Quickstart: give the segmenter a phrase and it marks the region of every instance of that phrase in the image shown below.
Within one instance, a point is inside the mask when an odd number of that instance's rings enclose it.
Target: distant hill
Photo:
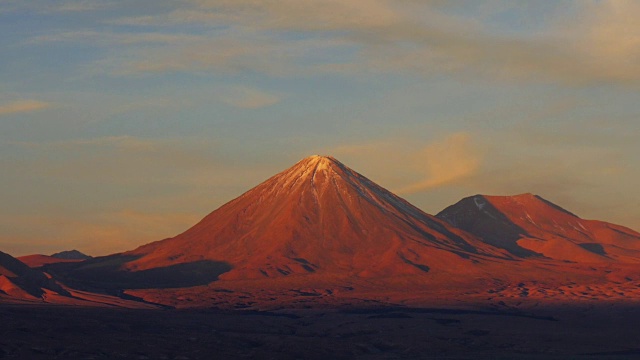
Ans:
[[[61,252],[51,255],[45,255],[39,254],[29,255],[18,257],[18,259],[32,268],[37,268],[41,267],[45,265],[58,263],[65,262],[78,262],[93,258],[76,250],[70,250]]]
[[[74,249],[75,250],[64,251],[52,254],[51,257],[60,259],[71,260],[84,260],[92,258],[92,256],[87,255],[79,251]]]

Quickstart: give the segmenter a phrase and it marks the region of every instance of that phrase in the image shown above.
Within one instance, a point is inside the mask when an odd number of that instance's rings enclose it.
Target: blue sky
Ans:
[[[534,192],[584,217],[606,220],[640,230],[639,94],[640,83],[640,3],[633,1],[558,1],[324,0],[38,1],[0,0],[0,235],[0,249],[16,255],[51,252],[74,248],[96,255],[122,251],[181,232],[219,206],[304,157],[317,153],[331,155],[432,214],[461,198],[478,193],[501,195]]]

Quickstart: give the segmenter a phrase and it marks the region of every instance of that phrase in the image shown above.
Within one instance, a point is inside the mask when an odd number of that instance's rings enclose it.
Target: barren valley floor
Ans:
[[[375,307],[283,310],[268,312],[240,310],[147,310],[54,306],[0,305],[0,359],[323,359],[619,359],[640,358],[640,306],[620,303],[598,304],[583,303],[577,306],[538,307],[530,310],[461,309],[433,308]]]

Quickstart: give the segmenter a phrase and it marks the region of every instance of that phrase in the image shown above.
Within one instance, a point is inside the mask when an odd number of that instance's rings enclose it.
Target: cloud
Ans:
[[[156,32],[138,33],[125,33],[103,32],[87,30],[83,31],[62,32],[38,36],[29,39],[27,43],[32,44],[52,42],[70,42],[74,43],[83,42],[97,46],[104,45],[112,45],[114,44],[121,45],[158,44],[179,44],[190,43],[203,40],[205,37],[187,34],[172,34]]]
[[[625,83],[637,83],[640,79],[640,24],[637,20],[640,15],[640,3],[633,0],[611,0],[607,1],[587,1],[581,11],[581,21],[574,28],[566,29],[566,33],[573,38],[577,39],[575,47],[586,58],[596,72],[595,76],[601,77],[602,81],[610,80]]]
[[[490,16],[499,16],[504,9],[500,3],[482,5],[482,16],[460,15],[461,6],[440,1],[409,1],[397,2],[382,0],[265,0],[190,0],[164,14],[114,19],[111,24],[147,26],[199,24],[210,29],[225,29],[215,33],[206,46],[170,46],[157,52],[141,51],[128,69],[132,72],[194,71],[227,69],[236,63],[235,69],[274,73],[272,68],[283,62],[282,51],[301,45],[290,33],[307,38],[307,52],[288,53],[284,63],[301,65],[308,71],[337,71],[342,73],[377,72],[382,71],[416,73],[427,76],[446,74],[494,81],[521,82],[546,82],[574,86],[605,84],[636,86],[640,83],[640,25],[636,20],[640,14],[640,4],[632,0],[576,1],[563,4],[574,9],[575,17],[544,23],[538,31],[529,34],[497,32]],[[309,62],[314,46],[328,50],[349,47],[353,55],[332,57]],[[280,74],[297,74],[303,72],[297,66],[285,66],[278,69]],[[524,5],[511,5],[511,10],[525,18],[530,11]],[[544,14],[550,19],[555,14]]]
[[[114,1],[106,0],[97,1],[93,0],[62,0],[53,2],[45,0],[32,0],[28,1],[14,0],[2,0],[2,9],[0,9],[0,13],[18,11],[31,11],[48,14],[55,13],[82,12],[101,10],[109,7],[115,5]]]
[[[313,67],[303,61],[317,53],[329,53],[345,46],[343,41],[308,39],[283,39],[258,33],[235,32],[231,34],[214,35],[196,40],[132,49],[104,59],[93,65],[116,75],[123,76],[142,74],[161,74],[177,72],[188,72],[204,74],[220,74],[259,73],[276,77],[297,75],[304,76],[312,75]]]
[[[78,1],[70,1],[62,2],[53,8],[57,11],[64,12],[78,12],[91,11],[103,9],[110,5],[108,1],[102,1],[98,2],[94,0],[82,0]]]
[[[159,146],[162,140],[156,140],[146,139],[124,135],[118,136],[110,136],[94,138],[84,138],[50,142],[11,142],[11,144],[38,150],[72,150],[76,151],[83,147],[85,151],[89,148],[109,148],[125,150],[140,151],[150,151]]]
[[[257,89],[248,87],[235,87],[229,91],[229,93],[224,97],[223,101],[228,104],[235,107],[247,109],[256,109],[270,106],[280,102],[280,97],[276,95]]]
[[[335,0],[283,0],[279,1],[269,0],[264,1],[244,0],[233,1],[223,0],[187,0],[167,14],[126,17],[109,22],[113,24],[148,26],[155,26],[198,23],[222,25],[240,25],[253,28],[292,30],[327,30],[331,31],[355,28],[369,30],[373,27],[382,26],[392,21],[399,21],[396,11],[387,1],[373,0],[354,0],[347,2]],[[429,3],[425,0],[423,4]]]
[[[25,113],[37,111],[42,110],[51,106],[51,104],[49,103],[36,100],[19,100],[1,104],[0,105],[0,116],[13,114],[20,113]]]
[[[402,195],[411,194],[454,183],[461,180],[469,177],[477,173],[482,163],[482,156],[480,151],[473,146],[470,135],[466,133],[457,133],[449,136],[442,140],[433,143],[427,146],[413,156],[413,164],[428,176],[422,180],[394,191]]]
[[[352,144],[333,147],[318,152],[330,154],[335,156],[385,187],[400,195],[410,195],[423,192],[427,190],[458,184],[473,177],[480,172],[483,165],[485,150],[484,144],[476,142],[469,133],[461,132],[444,135],[426,142],[411,135],[407,135],[400,137],[391,137],[359,144]]]

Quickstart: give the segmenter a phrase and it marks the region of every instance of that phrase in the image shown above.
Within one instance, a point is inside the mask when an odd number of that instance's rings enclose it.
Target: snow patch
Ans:
[[[529,214],[530,213],[525,212],[525,215],[528,221],[533,224],[537,226],[539,225],[533,220]]]

